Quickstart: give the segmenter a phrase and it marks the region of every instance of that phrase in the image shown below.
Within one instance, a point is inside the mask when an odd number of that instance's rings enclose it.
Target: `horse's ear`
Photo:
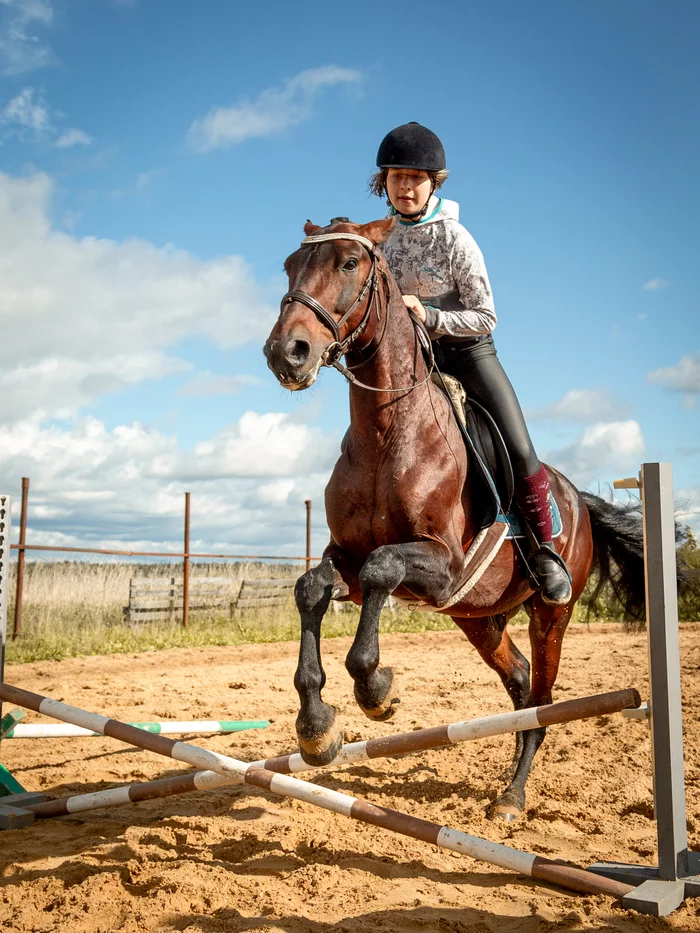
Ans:
[[[314,224],[308,219],[304,227],[304,232],[306,236],[315,235],[318,231],[322,229],[320,226]]]
[[[361,234],[376,244],[380,244],[386,242],[390,236],[395,225],[396,218],[392,217],[375,221],[362,226],[360,230]]]

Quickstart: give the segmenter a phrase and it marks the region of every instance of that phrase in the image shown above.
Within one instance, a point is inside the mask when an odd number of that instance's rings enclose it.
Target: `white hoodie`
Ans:
[[[432,195],[426,217],[417,223],[398,221],[390,238],[383,246],[383,252],[403,294],[417,295],[426,308],[426,327],[433,340],[443,336],[450,341],[491,334],[497,322],[491,289],[482,253],[471,235],[459,222],[459,205],[455,202]]]

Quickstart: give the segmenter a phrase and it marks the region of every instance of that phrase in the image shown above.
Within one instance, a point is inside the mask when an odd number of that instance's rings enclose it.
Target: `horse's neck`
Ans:
[[[367,350],[349,358],[348,362],[351,366],[360,365],[353,371],[359,381],[373,387],[391,389],[407,389],[389,394],[376,392],[351,384],[350,395],[351,433],[381,443],[381,439],[405,431],[410,422],[415,425],[419,400],[427,394],[427,385],[416,385],[426,379],[428,371],[414,327],[395,281],[389,276],[389,301],[384,304],[375,328],[375,339]],[[368,360],[363,366],[361,358],[369,356]]]

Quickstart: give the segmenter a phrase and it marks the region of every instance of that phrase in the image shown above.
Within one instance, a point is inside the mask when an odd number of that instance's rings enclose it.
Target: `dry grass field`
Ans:
[[[179,622],[125,623],[124,610],[129,601],[129,582],[132,577],[182,578],[181,563],[132,563],[67,561],[63,562],[28,562],[25,571],[21,637],[8,643],[8,662],[24,662],[127,652],[139,652],[165,648],[281,641],[295,639],[299,632],[298,616],[293,600],[274,610],[250,610],[232,615],[228,612],[191,612],[189,628],[185,631]],[[240,563],[192,563],[191,578],[230,576],[232,596],[236,594],[243,578],[295,578],[304,570],[301,564]],[[451,629],[454,625],[448,617],[430,613],[413,613],[398,609],[394,615],[384,611],[382,631],[414,631]],[[337,613],[329,613],[323,629],[327,637],[351,634],[357,624],[358,608],[344,604]],[[10,581],[9,631],[14,617],[14,564]]]

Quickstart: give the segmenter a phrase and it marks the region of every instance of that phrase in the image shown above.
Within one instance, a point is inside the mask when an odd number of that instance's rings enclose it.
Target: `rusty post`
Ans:
[[[306,571],[310,570],[311,566],[311,507],[312,503],[310,499],[305,500],[306,514]]]
[[[28,494],[30,482],[29,478],[22,477],[22,490],[17,569],[15,610],[13,632],[13,639],[18,637],[21,632],[23,589],[25,558],[26,531],[28,500]]]
[[[185,492],[185,516],[184,539],[183,581],[183,618],[182,622],[183,628],[188,628],[189,603],[189,599],[190,539],[190,492]]]

